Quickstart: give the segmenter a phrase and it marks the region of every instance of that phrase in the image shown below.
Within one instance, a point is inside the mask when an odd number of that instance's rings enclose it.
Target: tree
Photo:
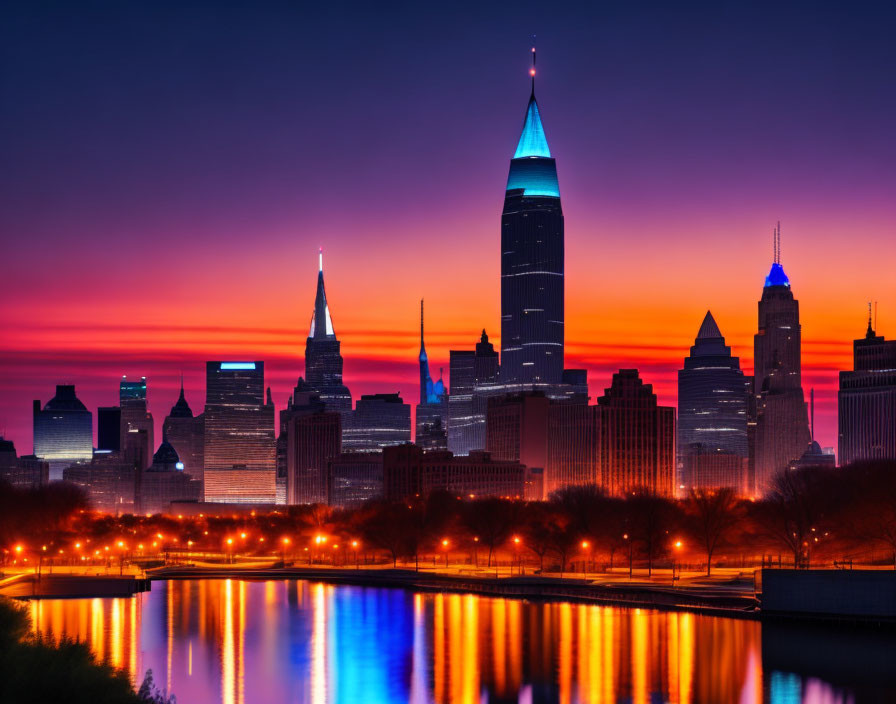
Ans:
[[[484,545],[488,546],[488,555],[487,566],[491,567],[491,561],[495,548],[506,542],[515,528],[520,525],[522,517],[522,506],[521,502],[489,497],[466,502],[463,507],[461,519],[465,527]]]
[[[553,542],[552,526],[557,520],[556,511],[543,502],[532,502],[525,505],[523,510],[521,530],[525,547],[533,552],[539,559],[539,571],[544,572],[544,559],[547,553],[551,550]]]
[[[702,546],[707,558],[707,576],[711,576],[712,557],[716,550],[724,541],[737,522],[737,502],[734,492],[729,487],[712,490],[697,489],[690,492],[684,507],[686,519],[685,524],[689,533]]]
[[[648,577],[652,575],[653,562],[665,553],[668,547],[669,531],[675,523],[677,505],[666,498],[645,492],[628,497],[625,502],[624,511],[631,539],[640,543],[647,561]]]

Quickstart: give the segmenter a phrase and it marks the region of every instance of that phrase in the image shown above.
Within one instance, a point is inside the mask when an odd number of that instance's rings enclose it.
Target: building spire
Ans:
[[[334,338],[335,336],[331,317],[326,297],[323,274],[322,263],[322,247],[319,251],[319,269],[315,301],[310,328],[309,338]]]
[[[534,99],[535,80],[536,70],[536,35],[532,34],[532,46],[531,50],[532,60],[532,66],[530,70],[531,82],[531,98]]]
[[[868,324],[866,334],[866,339],[869,339],[875,337],[875,331],[872,322],[872,302],[868,300]]]
[[[421,298],[420,303],[420,342],[421,358],[425,358],[424,333],[424,300],[425,299]]]

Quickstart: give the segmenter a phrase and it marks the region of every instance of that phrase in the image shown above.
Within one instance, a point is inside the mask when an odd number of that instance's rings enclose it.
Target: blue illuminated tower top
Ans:
[[[781,286],[790,287],[790,282],[780,262],[781,245],[780,244],[780,222],[778,222],[773,234],[773,263],[770,271],[765,280],[764,287]]]

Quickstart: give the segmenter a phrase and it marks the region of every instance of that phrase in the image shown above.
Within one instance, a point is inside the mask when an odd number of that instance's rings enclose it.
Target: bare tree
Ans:
[[[722,545],[738,521],[737,500],[731,488],[720,488],[712,490],[697,489],[690,492],[685,504],[686,525],[689,532],[704,550],[707,560],[707,576],[711,575],[712,558],[717,548]]]

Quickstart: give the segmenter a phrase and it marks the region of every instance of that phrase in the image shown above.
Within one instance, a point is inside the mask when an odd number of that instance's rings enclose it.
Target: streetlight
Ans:
[[[521,555],[520,550],[521,540],[518,536],[514,536],[513,541],[517,559],[518,563],[518,573],[522,575],[522,566]]]
[[[283,565],[285,568],[285,562],[286,558],[285,556],[286,550],[290,543],[291,542],[289,537],[283,537],[281,543],[282,541],[282,548],[281,553]]]
[[[358,552],[359,540],[352,540],[351,545],[354,551],[356,565],[356,569],[359,569]]]
[[[233,539],[229,537],[225,540],[228,547],[229,556],[228,554],[230,564],[233,564],[233,549],[232,551]]]
[[[449,540],[446,538],[441,541],[442,546],[445,551],[445,563],[446,571],[448,568],[448,554]]]
[[[676,578],[676,558],[673,558],[672,573],[672,584],[674,587],[676,579],[680,579],[680,575],[681,569],[680,563],[677,565],[678,569],[678,575]],[[675,541],[674,546],[676,551],[676,555],[679,554],[683,546],[683,543],[680,539]]]
[[[583,575],[587,575],[588,557],[588,550],[591,544],[586,540],[581,541],[581,547],[583,551],[584,555],[583,564]]]
[[[633,541],[627,532],[623,534],[623,539],[628,542],[629,548],[629,579],[631,580],[633,576]]]

